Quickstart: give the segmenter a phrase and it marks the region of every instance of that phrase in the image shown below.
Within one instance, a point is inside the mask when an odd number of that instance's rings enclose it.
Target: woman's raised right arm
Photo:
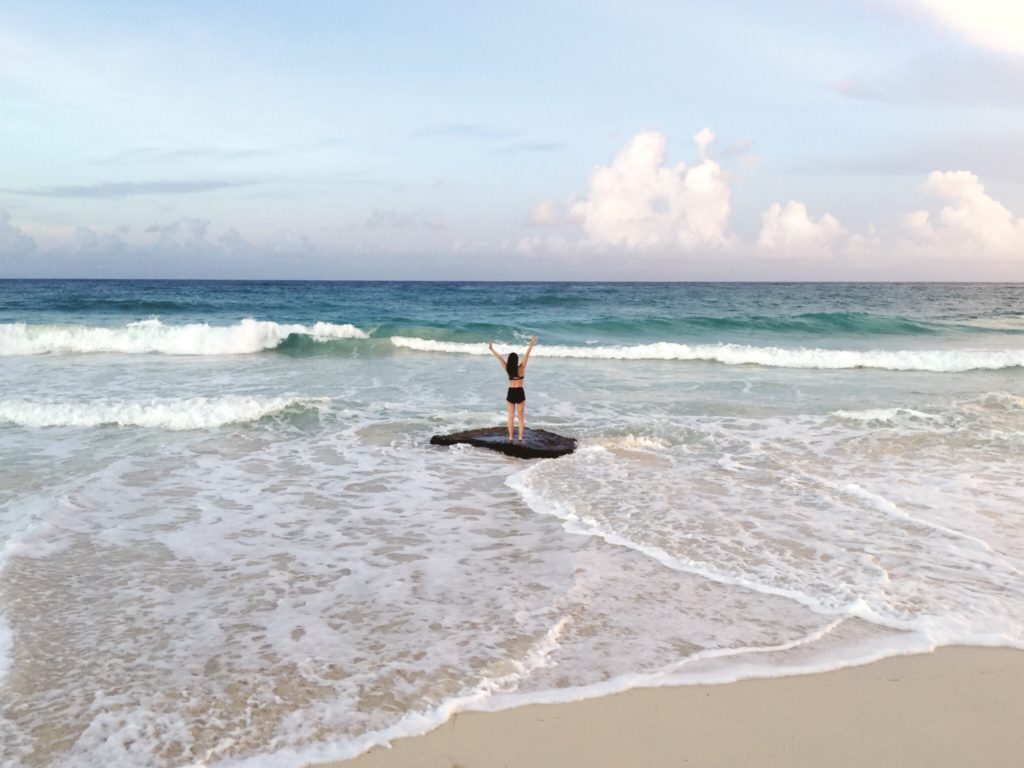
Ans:
[[[496,357],[502,367],[503,370],[505,370],[507,365],[505,359],[497,352],[493,348],[493,342],[488,344],[488,349],[491,354]]]
[[[523,362],[521,365],[521,368],[524,372],[528,362],[531,352],[537,340],[537,336],[532,336],[529,345],[526,351]]]

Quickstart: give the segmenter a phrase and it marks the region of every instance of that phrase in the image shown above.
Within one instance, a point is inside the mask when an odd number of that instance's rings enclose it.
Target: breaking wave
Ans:
[[[248,318],[229,326],[214,326],[204,323],[180,325],[166,325],[154,318],[127,324],[122,327],[107,327],[53,324],[37,325],[14,323],[0,325],[0,356],[66,353],[153,353],[171,355],[219,355],[248,354],[275,348],[292,335],[308,336],[317,342],[341,339],[364,339],[369,336],[355,325],[318,322],[311,325],[285,324]]]
[[[841,410],[833,411],[831,415],[844,420],[856,422],[875,422],[892,423],[899,419],[908,419],[916,421],[941,421],[943,417],[939,415],[927,413],[910,408],[897,407],[893,408],[880,408],[860,410]]]
[[[667,342],[633,345],[580,347],[554,345],[536,347],[532,355],[546,357],[609,360],[667,360],[716,362],[731,365],[750,365],[802,369],[847,369],[866,368],[908,371],[958,372],[982,369],[989,370],[1024,367],[1024,350],[840,350],[804,348],[759,347],[733,344],[692,345]],[[397,336],[391,338],[391,343],[397,347],[419,351],[474,355],[488,355],[487,344],[448,342]],[[521,350],[519,346],[496,345],[498,351]]]
[[[0,400],[0,424],[7,423],[25,427],[94,427],[104,425],[132,426],[173,430],[190,430],[214,428],[230,424],[256,421],[289,408],[310,406],[323,401],[310,398],[284,397],[267,398],[233,395],[210,398],[204,397],[155,399],[133,402],[127,401],[55,402],[23,400]]]

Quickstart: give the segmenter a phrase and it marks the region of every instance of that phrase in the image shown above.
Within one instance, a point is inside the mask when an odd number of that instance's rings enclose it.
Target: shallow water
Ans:
[[[0,761],[14,765],[289,765],[352,754],[395,735],[423,731],[461,707],[493,708],[660,683],[721,680],[832,668],[947,643],[1024,646],[1024,286],[37,282],[0,282]],[[428,447],[431,434],[502,423],[504,380],[485,343],[521,350],[532,332],[541,336],[527,378],[529,423],[581,438],[580,451],[557,461],[525,462],[469,447]]]

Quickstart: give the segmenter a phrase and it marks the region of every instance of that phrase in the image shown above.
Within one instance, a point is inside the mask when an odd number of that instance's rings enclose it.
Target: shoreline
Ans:
[[[751,679],[725,684],[642,688],[564,704],[533,704],[495,712],[463,711],[426,735],[396,739],[390,747],[376,747],[348,761],[314,764],[320,768],[547,768],[642,766],[649,768],[674,768],[679,765],[748,768],[839,766],[883,768],[889,766],[1017,768],[1024,754],[1024,652],[1015,649],[954,646],[923,654],[892,657],[864,665],[834,671],[788,677]]]

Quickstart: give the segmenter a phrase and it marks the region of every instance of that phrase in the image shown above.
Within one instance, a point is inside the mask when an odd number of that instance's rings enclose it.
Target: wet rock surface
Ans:
[[[571,453],[576,449],[577,441],[573,438],[563,436],[544,430],[525,429],[523,442],[519,442],[517,430],[515,441],[509,442],[506,426],[471,430],[445,435],[434,435],[429,442],[434,445],[452,445],[458,443],[466,443],[477,447],[488,448],[509,455],[524,459],[537,458],[553,458]]]

